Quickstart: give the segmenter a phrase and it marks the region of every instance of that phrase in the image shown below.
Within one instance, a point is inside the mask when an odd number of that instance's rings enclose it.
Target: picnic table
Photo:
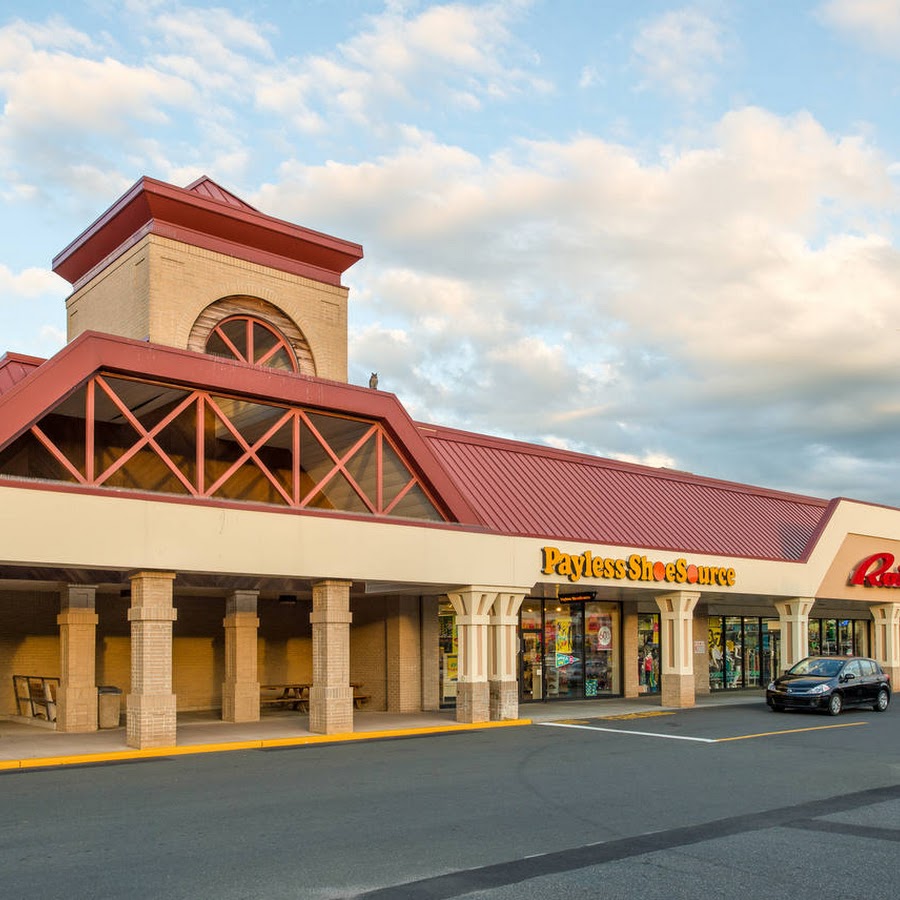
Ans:
[[[292,709],[307,712],[308,708],[310,683],[298,683],[264,684],[260,686],[261,692],[260,703],[267,705],[288,706]],[[269,696],[264,692],[270,692]]]
[[[308,713],[309,705],[309,689],[313,687],[311,683],[294,683],[261,684],[260,705],[288,706],[292,709]],[[355,708],[360,709],[371,699],[370,695],[363,693],[363,683],[352,681],[350,685],[353,690],[353,702]]]

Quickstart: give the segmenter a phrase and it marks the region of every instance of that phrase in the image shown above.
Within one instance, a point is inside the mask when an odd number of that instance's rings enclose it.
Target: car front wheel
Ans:
[[[875,703],[873,705],[873,709],[878,712],[883,712],[888,708],[890,700],[889,692],[883,688],[879,690]]]
[[[840,714],[843,708],[843,702],[841,694],[835,691],[830,697],[827,710],[830,716],[836,716]]]

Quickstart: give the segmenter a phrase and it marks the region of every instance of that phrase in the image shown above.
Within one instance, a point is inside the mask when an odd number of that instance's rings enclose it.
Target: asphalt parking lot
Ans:
[[[882,714],[856,709],[836,718],[801,713],[774,714],[756,702],[743,705],[608,717],[567,717],[529,726],[337,744],[235,752],[0,774],[5,816],[0,827],[0,862],[9,896],[24,898],[272,898],[603,897],[859,898],[894,899],[900,874],[900,706]]]

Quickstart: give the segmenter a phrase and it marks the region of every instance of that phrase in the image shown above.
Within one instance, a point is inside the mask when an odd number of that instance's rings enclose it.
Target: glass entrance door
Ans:
[[[561,604],[544,609],[544,625],[545,645],[544,660],[546,696],[550,698],[582,699],[584,695],[583,604]]]
[[[543,658],[544,654],[543,627],[543,605],[541,600],[525,598],[520,611],[521,650],[519,660],[520,701],[525,702],[541,700],[545,697]]]
[[[521,696],[522,701],[542,700],[544,696],[543,683],[543,643],[542,632],[522,632],[521,670],[520,674]]]
[[[639,693],[658,693],[660,689],[660,614],[643,614],[638,616],[638,653],[637,660],[639,689]]]

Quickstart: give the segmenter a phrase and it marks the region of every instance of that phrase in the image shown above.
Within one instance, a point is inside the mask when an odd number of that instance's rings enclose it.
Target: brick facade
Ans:
[[[347,288],[323,283],[151,234],[146,236],[67,299],[67,328],[69,341],[88,329],[185,349],[192,328],[202,310],[222,298],[246,296],[270,302],[297,324],[313,351],[317,376],[347,382]]]

